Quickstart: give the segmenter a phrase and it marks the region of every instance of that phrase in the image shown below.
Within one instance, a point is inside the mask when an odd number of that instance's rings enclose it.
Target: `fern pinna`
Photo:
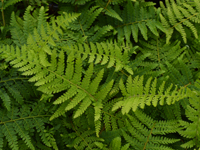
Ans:
[[[36,90],[32,84],[28,82],[28,78],[19,75],[16,69],[10,69],[6,72],[5,68],[9,68],[9,66],[4,66],[6,67],[1,69],[1,75],[0,73],[1,80],[1,84],[0,82],[1,88],[0,92],[1,104],[1,108],[0,115],[1,113],[0,126],[0,149],[7,149],[7,144],[13,149],[19,149],[21,145],[22,147],[33,150],[40,147],[35,146],[38,140],[40,140],[44,143],[43,147],[53,147],[57,150],[57,146],[54,139],[53,134],[46,132],[46,131],[50,130],[45,127],[45,124],[52,124],[48,120],[52,113],[51,113],[50,109],[48,110],[44,108],[45,103],[41,102],[38,102],[38,99],[42,94]],[[32,138],[33,135],[37,136],[41,138],[36,139]],[[32,102],[28,101],[32,98]]]
[[[155,8],[152,3],[142,1],[120,0],[111,1],[97,0],[93,1],[89,0],[76,1],[72,0],[58,0],[59,12],[54,16],[48,16],[48,6],[44,0],[41,7],[39,1],[33,0],[29,3],[36,5],[28,6],[24,12],[10,12],[10,25],[2,29],[2,42],[0,43],[1,71],[0,75],[1,79],[0,96],[2,103],[0,127],[0,149],[46,149],[99,149],[106,150],[110,149],[123,150],[159,149],[168,150],[187,148],[199,148],[198,120],[199,104],[199,75],[198,28],[198,8],[200,3],[196,0],[192,2],[185,0],[165,2],[160,8]],[[9,0],[10,4],[17,5],[22,4]],[[9,40],[4,40],[6,33]]]

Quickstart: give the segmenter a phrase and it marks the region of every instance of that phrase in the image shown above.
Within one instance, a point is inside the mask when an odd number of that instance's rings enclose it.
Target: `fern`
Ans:
[[[120,10],[118,6],[114,7],[117,11],[115,12],[120,15],[121,18],[124,18],[123,22],[115,21],[114,19],[112,24],[118,32],[118,40],[122,41],[120,40],[126,39],[129,43],[130,41],[131,33],[135,42],[138,42],[139,30],[141,33],[141,34],[145,40],[148,40],[147,32],[149,28],[152,33],[157,36],[159,36],[159,32],[156,30],[158,29],[162,31],[163,32],[165,32],[165,28],[157,21],[156,17],[156,13],[153,7],[146,7],[142,6],[139,2],[135,2],[133,5],[133,2],[129,1],[128,1],[123,11]]]
[[[189,99],[189,105],[187,105],[186,114],[187,117],[190,122],[182,120],[179,121],[180,123],[184,128],[183,130],[179,131],[180,135],[181,135],[190,139],[188,141],[181,145],[181,147],[186,148],[190,148],[194,147],[196,148],[200,148],[199,142],[200,138],[198,133],[199,131],[199,98],[198,99],[199,93],[199,88],[200,88],[199,84],[199,80],[197,80],[194,85],[195,91],[191,91],[193,92],[193,96]]]
[[[124,117],[121,113],[120,111],[112,111],[111,107],[112,109],[112,106],[117,102],[115,101],[113,101],[111,102],[106,105],[105,106],[102,111],[103,113],[104,122],[105,126],[104,126],[106,131],[110,131],[114,130],[114,131],[125,126],[123,117]],[[116,100],[118,101],[120,100]]]
[[[82,62],[79,55],[79,58],[75,58],[73,53],[70,53],[68,57],[68,61],[66,65],[64,63],[64,52],[57,53],[56,50],[51,51],[48,46],[44,46],[47,40],[53,47],[54,43],[52,37],[51,39],[52,31],[49,35],[50,37],[44,36],[46,35],[43,31],[42,37],[37,33],[43,30],[41,27],[38,31],[34,30],[34,35],[43,48],[44,51],[38,51],[38,47],[33,47],[30,44],[31,50],[30,52],[27,51],[27,47],[23,46],[21,52],[19,48],[16,49],[16,55],[6,58],[11,61],[11,65],[15,63],[15,67],[19,68],[20,70],[24,72],[23,75],[35,75],[28,80],[31,82],[36,82],[35,85],[40,87],[37,89],[47,94],[56,93],[63,91],[67,91],[55,101],[54,104],[58,104],[65,103],[64,108],[61,104],[62,109],[58,109],[55,113],[51,118],[51,120],[59,116],[65,112],[70,110],[75,107],[78,103],[82,102],[80,106],[76,111],[74,118],[78,117],[85,112],[86,109],[93,103],[95,110],[95,121],[98,121],[100,119],[101,107],[101,101],[106,97],[105,93],[108,93],[112,87],[114,81],[110,81],[104,88],[99,88],[99,84],[102,79],[104,70],[99,71],[96,77],[91,80],[91,72],[93,72],[93,68],[91,64],[88,70],[88,74],[85,75],[86,79],[84,77],[82,83],[80,82],[82,77]],[[41,8],[39,17],[44,18],[43,14],[43,8]],[[47,52],[51,57],[50,63],[47,59]],[[42,27],[46,25],[39,20],[38,22]],[[45,42],[41,42],[40,40],[43,36]],[[33,39],[29,39],[27,43],[33,42]],[[57,24],[61,26],[60,20],[58,20]],[[42,65],[36,65],[39,61]],[[96,132],[100,130],[98,125]],[[74,100],[70,102],[70,98],[73,98]],[[59,27],[55,28],[55,29],[59,30]],[[47,25],[46,27],[52,28]],[[6,51],[9,52],[10,48]],[[36,53],[34,55],[34,49]],[[39,52],[39,55],[36,54]]]
[[[4,107],[9,111],[11,110],[11,103],[13,100],[18,103],[22,105],[24,102],[25,101],[37,93],[34,88],[33,90],[27,82],[27,78],[21,77],[20,77],[15,69],[12,69],[8,72],[1,73],[1,83],[0,96],[3,102]],[[27,87],[30,91],[26,92]]]
[[[129,144],[127,144],[123,146],[121,146],[122,142],[121,144],[121,138],[119,137],[115,137],[117,138],[114,138],[110,144],[109,148],[105,148],[102,143],[96,142],[94,143],[101,149],[108,150],[108,149],[123,150],[127,150],[129,148]]]
[[[30,135],[34,133],[35,129],[40,134],[42,142],[44,142],[47,146],[51,147],[52,145],[51,140],[55,139],[53,138],[55,137],[47,137],[47,135],[44,131],[45,127],[44,126],[45,123],[48,123],[48,116],[50,115],[45,114],[45,110],[43,110],[44,106],[44,103],[40,103],[36,104],[37,103],[29,105],[24,105],[19,109],[15,107],[12,107],[10,112],[7,112],[7,110],[3,109],[0,112],[1,116],[2,116],[0,124],[1,132],[1,141],[2,141],[6,138],[9,144],[12,149],[19,149],[18,142],[16,141],[20,138],[22,138],[23,142],[31,149],[35,149],[36,148],[33,143],[32,140],[33,140]],[[1,142],[1,146],[0,147],[3,147],[3,143]],[[5,117],[5,113],[9,115]]]
[[[194,3],[195,8],[191,7],[191,5],[189,5],[187,1],[176,3],[173,1],[170,1],[166,0],[166,4],[167,8],[164,7],[164,5],[162,5],[163,13],[159,15],[162,23],[165,28],[168,28],[168,33],[166,34],[167,38],[167,44],[173,33],[174,28],[180,33],[184,42],[187,43],[186,32],[185,28],[183,27],[186,26],[192,32],[195,38],[198,38],[197,29],[196,29],[194,24],[197,23],[199,23],[199,10],[198,12],[199,5],[198,1],[195,0]],[[169,3],[171,2],[171,4]]]
[[[84,40],[86,40],[88,42],[96,42],[101,38],[108,32],[111,30],[113,30],[113,27],[109,25],[104,26],[101,28],[100,28],[97,26],[93,28],[90,28],[91,26],[96,19],[98,15],[102,12],[103,9],[98,7],[99,6],[94,6],[96,7],[93,7],[89,10],[87,10],[83,13],[81,15],[77,20],[70,24],[69,28],[75,31],[75,35],[80,37],[83,36]],[[89,28],[91,29],[89,31],[88,28]],[[72,36],[74,36],[73,34]],[[94,33],[96,34],[93,34]]]
[[[115,67],[115,72],[120,71],[123,69],[125,69],[128,73],[133,74],[132,70],[131,69],[128,65],[129,61],[129,55],[131,54],[129,50],[128,49],[124,49],[116,44],[117,43],[95,43],[97,44],[90,43],[90,48],[87,44],[81,45],[79,43],[78,48],[75,44],[74,47],[70,46],[70,47],[66,49],[70,54],[71,50],[73,52],[75,52],[81,55],[83,55],[82,59],[84,60],[88,58],[89,57],[88,63],[90,63],[94,62],[94,64],[108,65],[107,66],[107,68]],[[124,61],[121,61],[122,60]]]
[[[1,4],[2,12],[0,19],[2,23],[0,39],[0,76],[1,80],[0,93],[1,106],[0,137],[0,149],[43,149],[47,150],[54,149],[100,149],[104,150],[113,149],[119,150],[132,149],[178,149],[185,148],[190,149],[199,148],[198,120],[199,74],[199,23],[198,19],[199,9],[199,2],[186,0],[166,1],[165,6],[161,2],[160,7],[156,8],[153,2],[122,0],[114,0],[110,1],[98,0],[93,1],[89,0],[60,0],[56,1],[58,8],[57,14],[50,14],[48,1],[30,0],[17,3],[19,1],[3,1],[10,5],[4,8]]]
[[[2,1],[3,9],[5,9],[10,6],[23,0],[7,0],[5,1],[6,2]]]
[[[31,5],[36,5],[41,6],[43,4],[47,4],[47,0],[30,0],[29,3]]]
[[[74,140],[74,141],[71,145],[67,145],[67,147],[76,147],[74,148],[82,150],[86,148],[84,147],[88,147],[89,149],[93,149],[97,148],[97,144],[94,143],[94,141],[101,142],[104,140],[99,138],[98,138],[93,135],[95,135],[93,131],[86,131],[83,133],[77,133],[76,132],[77,136]],[[88,146],[89,144],[89,148]]]
[[[157,149],[173,149],[164,145],[167,145],[165,144],[174,143],[180,140],[176,139],[168,138],[161,136],[163,135],[176,132],[180,130],[179,123],[178,125],[176,121],[172,121],[164,122],[162,121],[158,122],[144,115],[141,111],[137,110],[133,116],[129,115],[127,115],[128,117],[126,121],[126,125],[128,130],[124,129],[122,129],[122,134],[126,141],[128,141],[133,148],[136,149],[152,149],[150,148]],[[159,134],[160,136],[157,135]],[[141,120],[141,124],[140,122]]]
[[[167,60],[170,63],[174,63],[174,62],[178,57],[179,55],[185,51],[186,47],[182,47],[181,49],[180,42],[176,41],[172,43],[166,44],[164,44],[163,40],[160,40],[156,38],[152,40],[147,41],[149,42],[141,41],[140,40],[141,46],[140,51],[145,54],[146,53],[151,53],[148,58],[153,62],[155,62],[159,64],[159,65],[163,64],[164,65]]]
[[[79,5],[83,5],[87,2],[91,0],[82,0],[78,1],[74,0],[58,0],[61,2],[66,3],[70,3]]]
[[[165,82],[164,82],[159,86],[159,90],[160,91],[156,92],[157,85],[157,81],[156,77],[152,82],[152,78],[149,78],[144,86],[143,85],[143,76],[139,78],[139,76],[135,77],[133,81],[130,75],[127,81],[126,86],[126,88],[123,82],[123,80],[120,80],[120,89],[124,97],[124,99],[123,100],[118,102],[113,106],[112,110],[117,110],[117,109],[122,107],[122,114],[126,114],[129,113],[130,109],[131,109],[135,112],[138,107],[144,108],[146,104],[147,105],[151,105],[151,102],[154,107],[158,106],[157,105],[159,101],[160,106],[166,103],[170,105],[188,96],[190,96],[185,92],[183,88],[177,90],[177,86],[173,91],[173,85],[171,85],[167,88],[165,92],[164,93],[165,86]],[[173,93],[169,95],[169,92]]]

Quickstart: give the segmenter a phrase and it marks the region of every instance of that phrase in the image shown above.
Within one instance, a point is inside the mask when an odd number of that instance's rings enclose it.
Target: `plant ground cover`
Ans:
[[[1,25],[0,44],[0,99],[1,103],[0,116],[0,150],[71,150],[75,149],[80,150],[194,150],[200,148],[200,58],[200,0],[167,0],[156,4],[151,1],[138,0],[30,0],[0,0],[1,12],[0,21]]]

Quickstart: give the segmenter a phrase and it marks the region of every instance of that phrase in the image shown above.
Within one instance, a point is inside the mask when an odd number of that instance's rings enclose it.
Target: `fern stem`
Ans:
[[[3,26],[5,26],[5,21],[3,8],[4,0],[1,0],[2,4],[2,9],[1,7],[2,11],[2,15],[3,21]]]
[[[78,5],[76,3],[75,8],[75,12],[78,12]],[[78,0],[75,0],[75,4],[77,1]]]
[[[23,77],[21,78],[13,78],[1,80],[0,83],[5,83],[11,81],[15,82],[17,80],[28,80],[30,78],[26,78],[25,76],[25,78]]]
[[[158,60],[159,64],[160,62],[160,57],[159,52],[158,41],[158,37],[157,40],[157,48]]]
[[[112,0],[108,0],[108,2],[105,7],[105,9],[106,9],[111,1]]]
[[[36,115],[32,116],[30,115],[26,117],[22,117],[17,119],[12,119],[5,121],[1,121],[0,124],[1,125],[13,122],[15,122],[27,119],[38,118],[49,117],[52,115]]]
[[[121,73],[128,77],[129,75],[124,72],[125,71],[121,70]],[[115,65],[114,67],[116,67]]]
[[[105,131],[105,124],[99,133],[99,135],[104,131]]]
[[[154,123],[153,128],[152,126],[151,131],[147,138],[147,142],[146,140],[143,150],[145,150],[148,142],[149,142],[149,139],[151,135],[156,123]]]
[[[83,32],[84,38],[86,36],[81,24],[80,21],[79,22],[81,28],[82,34]],[[86,43],[89,44],[87,39],[86,38]]]
[[[76,84],[71,81],[66,79],[62,76],[48,69],[47,70],[52,73],[66,81],[75,86],[79,89],[80,89],[86,93],[95,100],[97,101],[97,99],[86,90],[84,89],[80,86]]]

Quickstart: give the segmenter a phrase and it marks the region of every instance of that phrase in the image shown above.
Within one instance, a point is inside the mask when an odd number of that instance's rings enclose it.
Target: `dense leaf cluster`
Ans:
[[[142,0],[58,0],[54,1],[42,0],[5,0],[0,2],[1,12],[0,20],[1,24],[0,45],[0,99],[1,103],[0,116],[0,149],[5,150],[30,150],[40,149],[45,150],[63,150],[67,149],[88,150],[169,150],[200,149],[200,79],[200,58],[200,41],[199,37],[200,31],[200,2],[196,0],[166,0],[164,5],[161,1],[159,7],[155,7],[155,3]]]

